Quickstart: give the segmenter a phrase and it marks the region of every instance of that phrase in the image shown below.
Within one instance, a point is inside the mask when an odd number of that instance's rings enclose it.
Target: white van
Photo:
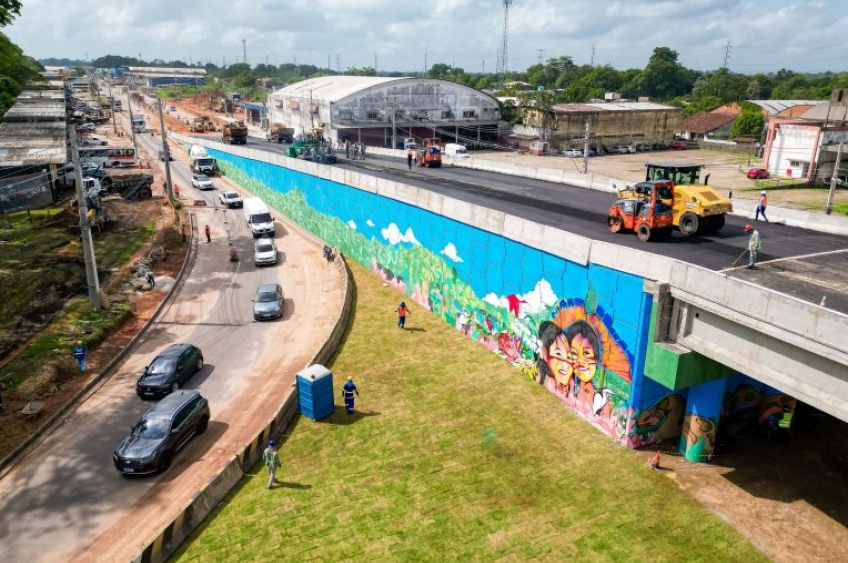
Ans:
[[[455,158],[469,158],[470,156],[465,146],[453,143],[447,143],[444,147],[444,154],[452,156]]]
[[[272,216],[268,208],[260,198],[256,197],[243,199],[243,211],[245,219],[251,231],[254,238],[275,236],[275,229]]]

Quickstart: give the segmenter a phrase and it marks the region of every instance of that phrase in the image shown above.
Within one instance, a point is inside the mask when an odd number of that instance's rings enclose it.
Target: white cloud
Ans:
[[[357,230],[357,226],[355,222],[352,219],[348,221],[347,224],[351,229],[356,230]]]
[[[448,243],[445,247],[441,252],[441,254],[446,256],[454,262],[460,263],[464,261],[457,253],[457,249],[453,243]]]
[[[166,2],[162,0],[112,0],[107,3],[96,0],[27,0],[22,3],[22,15],[3,31],[31,57],[95,58],[110,54],[165,60],[208,61],[216,64],[241,62],[245,38],[248,63],[298,63],[326,67],[329,53],[332,68],[373,67],[376,53],[378,70],[419,71],[424,63],[422,49],[410,49],[409,45],[427,45],[428,66],[438,62],[460,67],[469,72],[494,71],[503,23],[502,3],[489,0],[434,0],[423,13],[419,3],[390,0],[293,0],[287,3],[249,0]],[[723,64],[726,42],[732,43],[728,64],[732,71],[747,73],[776,71],[783,67],[795,71],[844,70],[844,57],[840,57],[841,34],[848,22],[848,4],[842,0],[770,0],[766,3],[737,0],[654,0],[597,2],[590,0],[538,0],[514,2],[510,9],[508,69],[524,70],[537,62],[540,48],[545,59],[570,55],[577,64],[589,64],[594,52],[594,63],[619,68],[643,68],[655,47],[664,46],[679,51],[681,64],[700,70],[714,70]],[[99,21],[98,34],[80,22]],[[816,33],[798,32],[798,22]]]
[[[366,221],[366,225],[369,227],[373,228],[375,225],[373,221],[369,219]]]
[[[381,233],[384,238],[388,240],[390,244],[395,245],[403,242],[415,245],[416,246],[421,246],[415,237],[411,228],[407,228],[406,232],[402,234],[395,223],[391,223],[386,229],[382,229]]]
[[[558,299],[554,293],[550,284],[547,280],[542,279],[536,283],[533,290],[517,296],[521,302],[520,309],[522,313],[527,313],[538,314],[548,309],[556,303]],[[509,304],[506,296],[499,296],[494,293],[489,293],[482,299],[486,302],[501,308],[508,308]]]

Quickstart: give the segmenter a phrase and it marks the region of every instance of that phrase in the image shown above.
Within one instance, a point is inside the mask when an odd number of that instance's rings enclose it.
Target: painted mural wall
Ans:
[[[470,338],[494,352],[561,399],[587,420],[623,442],[627,437],[632,379],[642,372],[651,310],[651,297],[643,291],[643,278],[594,265],[579,265],[497,235],[394,200],[273,165],[211,150],[226,174],[286,216],[364,266]]]

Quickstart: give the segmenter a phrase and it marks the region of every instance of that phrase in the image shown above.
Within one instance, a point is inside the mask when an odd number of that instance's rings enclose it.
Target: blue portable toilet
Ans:
[[[334,412],[334,400],[332,371],[319,364],[313,364],[297,374],[296,380],[300,412],[305,416],[316,421],[328,416]]]

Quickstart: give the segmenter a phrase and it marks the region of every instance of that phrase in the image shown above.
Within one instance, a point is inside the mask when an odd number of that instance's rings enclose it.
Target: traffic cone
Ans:
[[[660,467],[660,462],[661,454],[659,448],[650,463],[650,467],[654,469],[659,469]]]

